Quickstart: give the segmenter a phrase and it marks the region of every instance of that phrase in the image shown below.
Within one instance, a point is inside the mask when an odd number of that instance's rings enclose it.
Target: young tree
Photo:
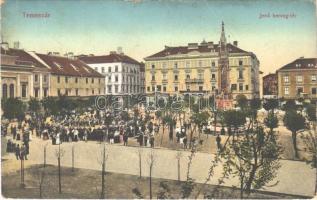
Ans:
[[[301,137],[306,147],[307,151],[311,156],[311,160],[308,162],[311,163],[312,167],[317,168],[317,135],[316,128],[315,130],[311,130],[307,133],[303,133],[302,132]]]
[[[223,112],[223,120],[226,125],[227,125],[228,129],[234,128],[232,129],[234,129],[233,133],[229,134],[229,136],[226,141],[224,145],[225,147],[231,136],[233,137],[233,143],[235,139],[236,138],[234,138],[237,132],[239,127],[244,125],[246,122],[246,118],[245,113],[241,111],[229,110]]]
[[[180,175],[180,165],[181,167],[180,163],[182,155],[182,152],[180,151],[178,151],[176,155],[177,163],[177,167],[178,177],[178,181],[180,184],[180,178],[181,180]]]
[[[42,104],[47,114],[48,113],[54,115],[58,114],[59,112],[59,106],[55,98],[53,97],[46,97],[42,99]]]
[[[309,120],[313,122],[317,121],[316,120],[316,105],[312,104],[308,104],[306,107],[306,112],[308,117],[308,121]]]
[[[61,179],[62,178],[61,175],[62,177],[61,172],[61,159],[64,155],[64,151],[60,148],[60,143],[59,146],[58,150],[56,150],[55,155],[57,157],[58,165],[58,178],[59,194],[63,193],[62,192]]]
[[[24,118],[25,114],[24,115],[26,108],[22,101],[17,98],[9,98],[7,99],[3,99],[1,102],[2,105],[1,105],[3,112],[3,116],[8,119],[12,119],[17,118],[21,120]]]
[[[284,125],[292,132],[292,137],[293,145],[295,153],[295,158],[299,158],[297,146],[297,131],[301,130],[305,128],[305,118],[301,115],[297,113],[298,112],[292,110],[288,110],[285,115],[283,121],[284,121]]]
[[[36,114],[40,109],[40,103],[36,98],[32,98],[32,96],[29,102],[28,101],[29,106],[29,110],[34,113]]]
[[[239,96],[238,94],[236,98],[237,104],[242,110],[247,107],[248,101],[245,95],[241,94],[239,94]]]
[[[278,108],[279,103],[277,99],[267,99],[263,104],[263,108],[268,111],[273,111],[274,113],[274,109]]]
[[[138,149],[139,166],[139,177],[141,180],[142,176],[142,152],[143,150],[140,146]]]
[[[278,127],[278,119],[276,115],[275,116],[274,112],[269,112],[267,117],[264,119],[264,123],[269,129],[270,127],[270,133],[273,133],[273,129]]]
[[[222,156],[225,156],[225,161],[223,165],[224,169],[231,171],[231,174],[238,177],[240,181],[240,198],[244,198],[244,193],[250,194],[252,189],[259,189],[273,181],[277,175],[277,171],[280,167],[279,161],[282,150],[275,140],[275,137],[271,137],[271,135],[264,132],[263,127],[257,127],[257,130],[250,130],[248,135],[239,138],[238,142],[230,144],[222,153]]]
[[[101,199],[105,199],[106,198],[105,191],[106,187],[105,182],[106,170],[106,162],[108,158],[108,155],[106,151],[106,146],[105,139],[104,141],[101,148],[102,149],[100,153],[101,155],[101,159],[97,157],[97,160],[101,166],[101,190],[100,197]]]
[[[187,166],[186,181],[182,183],[181,189],[182,197],[183,198],[189,198],[195,186],[194,183],[194,178],[193,180],[190,176],[190,171],[193,160],[194,156],[195,158],[196,149],[194,148],[192,148],[191,153],[188,157],[189,160]]]
[[[152,199],[152,177],[153,169],[155,162],[156,159],[155,154],[153,149],[152,148],[149,154],[148,160],[149,170],[149,183],[150,195],[150,199]]]

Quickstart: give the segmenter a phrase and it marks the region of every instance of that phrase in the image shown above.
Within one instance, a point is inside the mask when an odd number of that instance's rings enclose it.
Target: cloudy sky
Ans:
[[[312,57],[316,55],[316,6],[313,0],[296,0],[238,1],[202,0],[198,1],[190,0],[162,0],[158,1],[142,0],[131,1],[127,0],[106,1],[96,0],[69,0],[65,1],[57,0],[6,0],[2,7],[1,21],[2,25],[2,38],[12,45],[14,41],[19,41],[22,48],[44,53],[51,51],[58,51],[62,53],[69,51],[79,54],[106,54],[120,46],[126,54],[140,61],[144,58],[163,49],[164,45],[173,46],[181,46],[191,42],[201,42],[202,40],[218,42],[220,37],[221,21],[224,20],[227,40],[232,41],[237,40],[241,49],[254,52],[260,60],[262,71],[266,74],[275,70],[301,56]],[[47,18],[30,18],[25,15],[35,13],[50,14]],[[273,14],[288,15],[288,19],[273,17]],[[270,16],[265,18],[259,18],[262,13]]]

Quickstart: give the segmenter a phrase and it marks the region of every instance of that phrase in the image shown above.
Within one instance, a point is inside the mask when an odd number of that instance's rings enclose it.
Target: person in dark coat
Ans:
[[[184,149],[187,149],[187,136],[185,136],[183,140]]]
[[[218,150],[221,150],[221,136],[220,138],[219,133],[216,138],[216,141]]]
[[[129,134],[125,133],[123,135],[124,146],[127,146],[128,142],[128,135]]]
[[[17,159],[18,161],[20,157],[20,148],[18,143],[15,149],[16,160]]]

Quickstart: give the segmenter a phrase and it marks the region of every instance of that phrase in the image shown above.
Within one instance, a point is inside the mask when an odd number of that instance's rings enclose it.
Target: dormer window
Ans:
[[[296,64],[296,67],[300,67],[302,65],[300,64]]]
[[[53,62],[61,71],[63,68],[59,63],[55,62]]]
[[[76,71],[80,71],[79,70],[75,65],[71,64],[70,64],[72,68]]]

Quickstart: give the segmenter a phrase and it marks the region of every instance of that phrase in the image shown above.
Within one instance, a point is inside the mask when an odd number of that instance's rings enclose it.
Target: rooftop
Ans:
[[[285,65],[278,70],[278,71],[282,70],[297,69],[316,69],[317,71],[317,58],[308,58],[300,57],[292,62]]]
[[[140,63],[134,59],[126,55],[122,54],[114,53],[114,52],[107,55],[102,55],[98,56],[90,55],[82,55],[78,56],[78,60],[79,59],[85,63],[88,64],[108,63],[114,63],[119,62],[133,64],[139,65]]]

